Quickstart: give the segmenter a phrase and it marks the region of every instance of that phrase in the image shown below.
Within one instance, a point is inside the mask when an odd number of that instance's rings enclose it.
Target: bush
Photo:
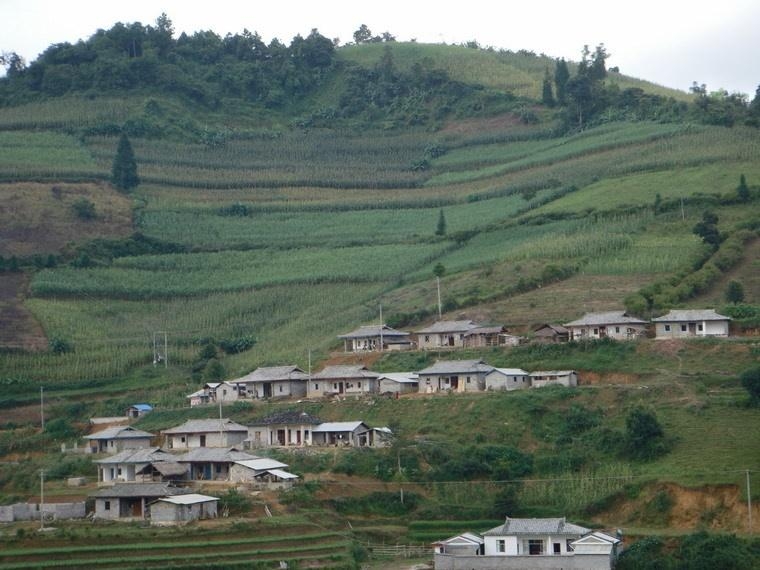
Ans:
[[[230,515],[243,515],[249,513],[252,507],[252,503],[250,499],[237,491],[236,489],[229,489],[226,494],[221,494],[219,504],[221,511]]]
[[[48,343],[50,350],[55,354],[63,354],[71,352],[74,350],[73,345],[67,341],[59,337],[51,337]]]
[[[77,217],[83,220],[93,220],[96,216],[94,203],[87,198],[81,197],[72,203],[71,207]]]
[[[653,459],[667,452],[664,430],[657,419],[655,414],[638,406],[630,412],[626,419],[625,448],[628,455],[633,459],[644,461]]]
[[[755,406],[760,406],[760,366],[745,370],[740,376],[741,384],[748,393],[750,398],[750,405]]]

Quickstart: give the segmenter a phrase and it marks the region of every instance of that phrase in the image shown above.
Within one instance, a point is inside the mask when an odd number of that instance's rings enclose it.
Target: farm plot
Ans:
[[[107,175],[108,171],[99,167],[90,154],[74,137],[60,133],[11,131],[9,132],[0,132],[0,179],[13,181],[40,178],[45,178],[58,180],[76,177],[92,178]]]

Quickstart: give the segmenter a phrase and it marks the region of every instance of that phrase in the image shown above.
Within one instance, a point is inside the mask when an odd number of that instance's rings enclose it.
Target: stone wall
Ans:
[[[84,518],[86,515],[85,502],[75,502],[73,503],[46,503],[42,505],[46,520],[62,520],[80,518]],[[0,522],[13,522],[20,521],[39,520],[40,516],[39,509],[41,505],[34,503],[19,503],[12,505],[0,506]]]
[[[610,555],[530,556],[457,556],[442,554],[434,554],[435,570],[608,570],[612,568]]]

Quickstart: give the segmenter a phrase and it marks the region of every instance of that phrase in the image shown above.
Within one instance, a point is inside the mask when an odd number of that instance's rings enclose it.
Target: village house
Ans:
[[[553,370],[549,371],[535,371],[530,373],[530,383],[532,388],[539,388],[550,385],[561,385],[567,387],[574,387],[578,385],[578,376],[576,371],[572,370]]]
[[[713,336],[718,337],[729,337],[729,329],[730,317],[724,316],[711,309],[705,310],[672,310],[666,315],[652,319],[655,324],[655,339],[666,339]]]
[[[466,392],[481,391],[485,389],[485,376],[495,368],[479,360],[443,360],[436,363],[418,372],[419,380],[419,393],[429,393],[445,391]]]
[[[377,380],[379,393],[384,394],[400,394],[414,392],[418,392],[418,374],[411,372],[401,372],[397,373],[380,373]]]
[[[257,399],[284,398],[300,398],[306,396],[307,388],[308,374],[295,365],[286,365],[271,367],[260,367],[247,375],[227,382],[241,387],[241,391],[246,397]]]
[[[459,568],[472,568],[480,570],[533,570],[562,568],[566,570],[610,570],[614,565],[619,539],[598,531],[594,532],[587,528],[567,522],[564,518],[523,519],[507,517],[505,523],[483,533],[482,537],[473,533],[466,533],[434,544],[434,564],[436,570],[453,570]]]
[[[122,520],[138,520],[150,517],[150,504],[156,500],[163,497],[187,494],[189,491],[163,483],[122,483],[109,487],[103,488],[89,495],[95,502],[94,518],[99,519]]]
[[[155,435],[129,426],[114,426],[83,437],[88,441],[88,451],[91,453],[105,453],[116,454],[126,449],[147,448],[151,446],[151,442]]]
[[[368,425],[360,421],[354,421],[352,422],[331,422],[323,423],[315,427],[312,431],[312,438],[314,445],[326,446],[366,447],[371,445],[371,430]]]
[[[234,382],[236,381],[218,382],[206,383],[201,389],[186,396],[189,401],[191,407],[209,404],[220,401],[223,402],[233,402],[246,397],[245,387]]]
[[[230,448],[196,448],[176,457],[177,462],[188,466],[189,478],[194,481],[202,480],[209,481],[229,481],[231,466],[237,461],[256,459],[257,457],[232,447]]]
[[[557,324],[543,324],[533,330],[533,340],[538,343],[545,344],[553,344],[567,342],[570,340],[570,331],[561,325]]]
[[[129,449],[104,459],[94,461],[98,470],[98,484],[113,484],[119,482],[152,482],[153,478],[152,471],[145,469],[152,464],[169,463],[176,465],[175,456],[158,447]]]
[[[150,517],[152,525],[164,526],[184,524],[200,519],[217,518],[219,498],[200,494],[190,493],[188,494],[163,497],[150,504]]]
[[[413,346],[410,337],[410,333],[396,330],[384,324],[382,325],[372,325],[362,326],[351,332],[337,337],[344,341],[344,352],[391,351],[410,350]]]
[[[297,481],[298,476],[285,470],[288,465],[273,459],[267,458],[257,458],[253,459],[236,461],[230,468],[230,481],[236,483],[244,483],[259,487],[270,489],[277,489],[290,488]]]
[[[571,340],[588,340],[608,338],[619,340],[632,340],[645,335],[647,322],[630,316],[624,311],[609,311],[597,313],[587,313],[581,318],[563,325],[570,331]]]
[[[128,407],[126,411],[126,416],[131,419],[137,419],[150,412],[154,409],[150,404],[135,404]]]
[[[531,387],[529,372],[521,369],[505,368],[495,368],[486,374],[485,379],[485,389],[495,391],[508,391],[527,388]]]
[[[464,341],[466,333],[481,326],[470,320],[464,320],[462,321],[439,321],[428,327],[416,331],[417,345],[420,350],[425,350],[447,348],[460,348],[464,346]]]
[[[329,396],[359,396],[378,393],[377,386],[377,380],[378,374],[370,371],[364,365],[333,365],[325,368],[311,377],[308,389],[308,398],[315,398]]]
[[[517,346],[521,339],[517,336],[509,334],[508,330],[502,326],[480,326],[469,330],[464,335],[462,340],[464,348],[482,348],[502,346]]]
[[[321,423],[319,419],[303,411],[285,411],[268,416],[253,424],[249,428],[249,436],[246,442],[248,448],[279,446],[308,446],[312,444],[312,429]]]
[[[248,436],[248,428],[227,418],[209,419],[188,420],[181,425],[161,432],[165,438],[165,448],[170,449],[184,449],[208,447],[217,447],[221,448],[242,445]]]

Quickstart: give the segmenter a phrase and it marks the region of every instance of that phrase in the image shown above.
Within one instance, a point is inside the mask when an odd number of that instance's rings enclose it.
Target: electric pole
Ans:
[[[163,361],[165,368],[168,368],[168,336],[166,331],[158,331],[153,333],[153,365],[155,366]],[[160,341],[163,340],[163,343]]]

